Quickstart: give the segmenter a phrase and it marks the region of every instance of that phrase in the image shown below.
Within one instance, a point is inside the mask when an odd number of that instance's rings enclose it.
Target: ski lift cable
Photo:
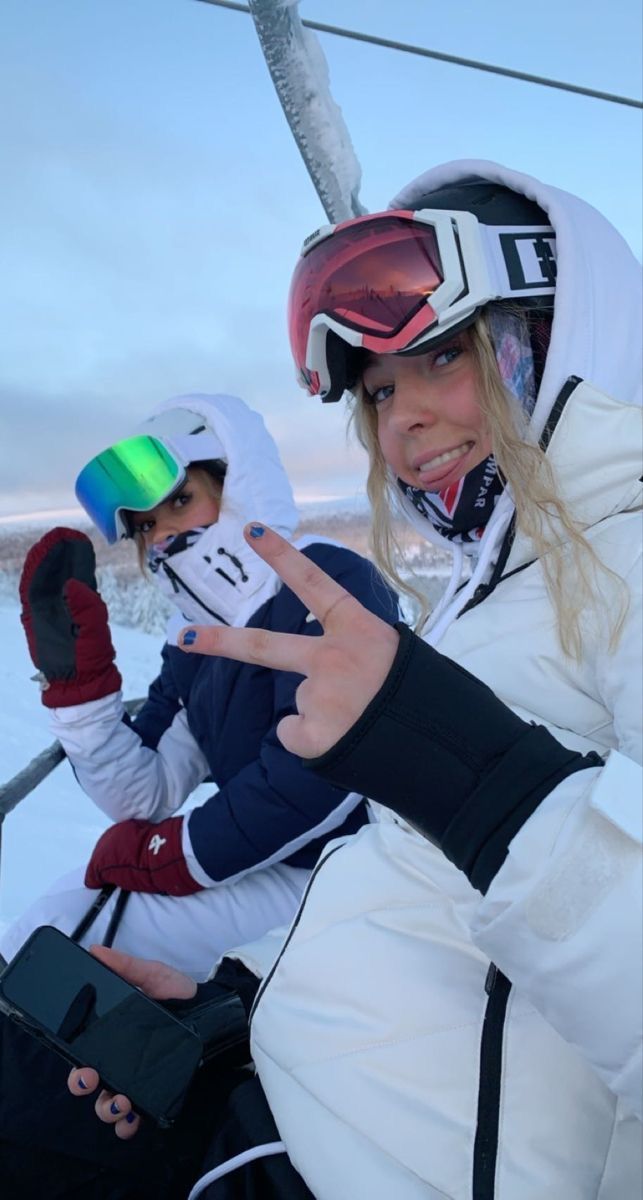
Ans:
[[[302,25],[315,31],[334,35],[374,45],[409,53],[447,63],[519,80],[634,108],[643,109],[643,101],[566,82],[490,64],[459,56],[432,50],[409,43],[405,43],[307,19],[300,18]],[[197,0],[200,2],[250,15],[249,7],[234,0]]]

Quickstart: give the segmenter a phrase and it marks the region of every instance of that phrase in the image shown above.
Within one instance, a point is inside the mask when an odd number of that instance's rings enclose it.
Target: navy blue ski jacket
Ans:
[[[208,656],[189,655],[166,643],[161,673],[150,688],[148,699],[133,724],[144,744],[154,749],[183,704],[189,728],[207,762],[218,791],[188,815],[188,828],[192,851],[212,882],[228,881],[252,870],[279,862],[311,869],[327,840],[353,833],[369,819],[364,799],[322,781],[304,767],[299,759],[283,748],[275,732],[281,718],[296,711],[294,696],[302,676]],[[344,547],[319,542],[308,546],[303,552],[356,597],[366,607],[392,625],[399,617],[397,598],[370,562]],[[288,586],[284,586],[253,615],[246,626],[319,637],[322,628]]]

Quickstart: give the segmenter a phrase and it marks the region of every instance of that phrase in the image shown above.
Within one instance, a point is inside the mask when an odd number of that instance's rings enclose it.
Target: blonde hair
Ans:
[[[222,499],[224,483],[225,467],[223,460],[216,460],[217,467],[221,464],[221,474],[220,478],[207,468],[198,463],[188,465],[187,470],[190,479],[199,479],[203,484],[206,491],[218,501]],[[139,567],[143,575],[147,577],[148,573],[146,545],[143,534],[135,531],[133,538],[135,544]]]
[[[609,577],[610,585],[618,594],[615,619],[611,622],[609,646],[615,649],[629,604],[625,582],[601,561],[559,492],[552,465],[540,446],[528,440],[526,417],[502,381],[486,317],[484,312],[465,334],[479,384],[478,401],[490,434],[492,449],[500,476],[509,485],[516,512],[516,528],[532,542],[556,616],[559,641],[564,652],[578,661],[582,652],[582,615],[588,608],[597,611],[600,592],[596,576]],[[350,420],[369,457],[367,489],[372,511],[371,540],[375,560],[396,587],[413,599],[421,611],[415,628],[422,627],[430,610],[425,596],[401,576],[395,564],[403,556],[390,519],[397,495],[395,482],[391,482],[378,440],[376,407],[365,403],[360,382],[353,388],[355,401]],[[525,321],[524,310],[512,308]]]

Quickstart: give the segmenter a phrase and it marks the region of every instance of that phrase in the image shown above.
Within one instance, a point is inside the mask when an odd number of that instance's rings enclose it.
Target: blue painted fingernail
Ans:
[[[77,1082],[79,1087],[84,1090],[87,1090],[87,1086],[88,1086],[82,1077],[78,1077]]]
[[[136,1120],[137,1114],[131,1111],[126,1115],[126,1121],[130,1124],[134,1122]]]
[[[254,524],[249,527],[250,536],[253,538],[259,538],[263,536],[265,532],[265,528],[258,524]]]
[[[185,632],[182,639],[182,644],[185,646],[190,646],[195,642],[197,638],[197,634],[196,630],[190,629]]]
[[[114,1115],[119,1115],[121,1110],[114,1100],[110,1105],[110,1112]]]

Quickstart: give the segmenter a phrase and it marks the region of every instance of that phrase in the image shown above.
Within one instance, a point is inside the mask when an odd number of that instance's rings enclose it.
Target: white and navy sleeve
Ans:
[[[126,714],[120,692],[90,703],[52,710],[51,729],[63,746],[79,782],[92,801],[115,822],[133,818],[160,821],[174,813],[196,786],[209,775],[208,763],[190,731],[186,714],[172,685],[171,672],[164,655],[163,671],[151,687],[146,703],[133,723]]]

